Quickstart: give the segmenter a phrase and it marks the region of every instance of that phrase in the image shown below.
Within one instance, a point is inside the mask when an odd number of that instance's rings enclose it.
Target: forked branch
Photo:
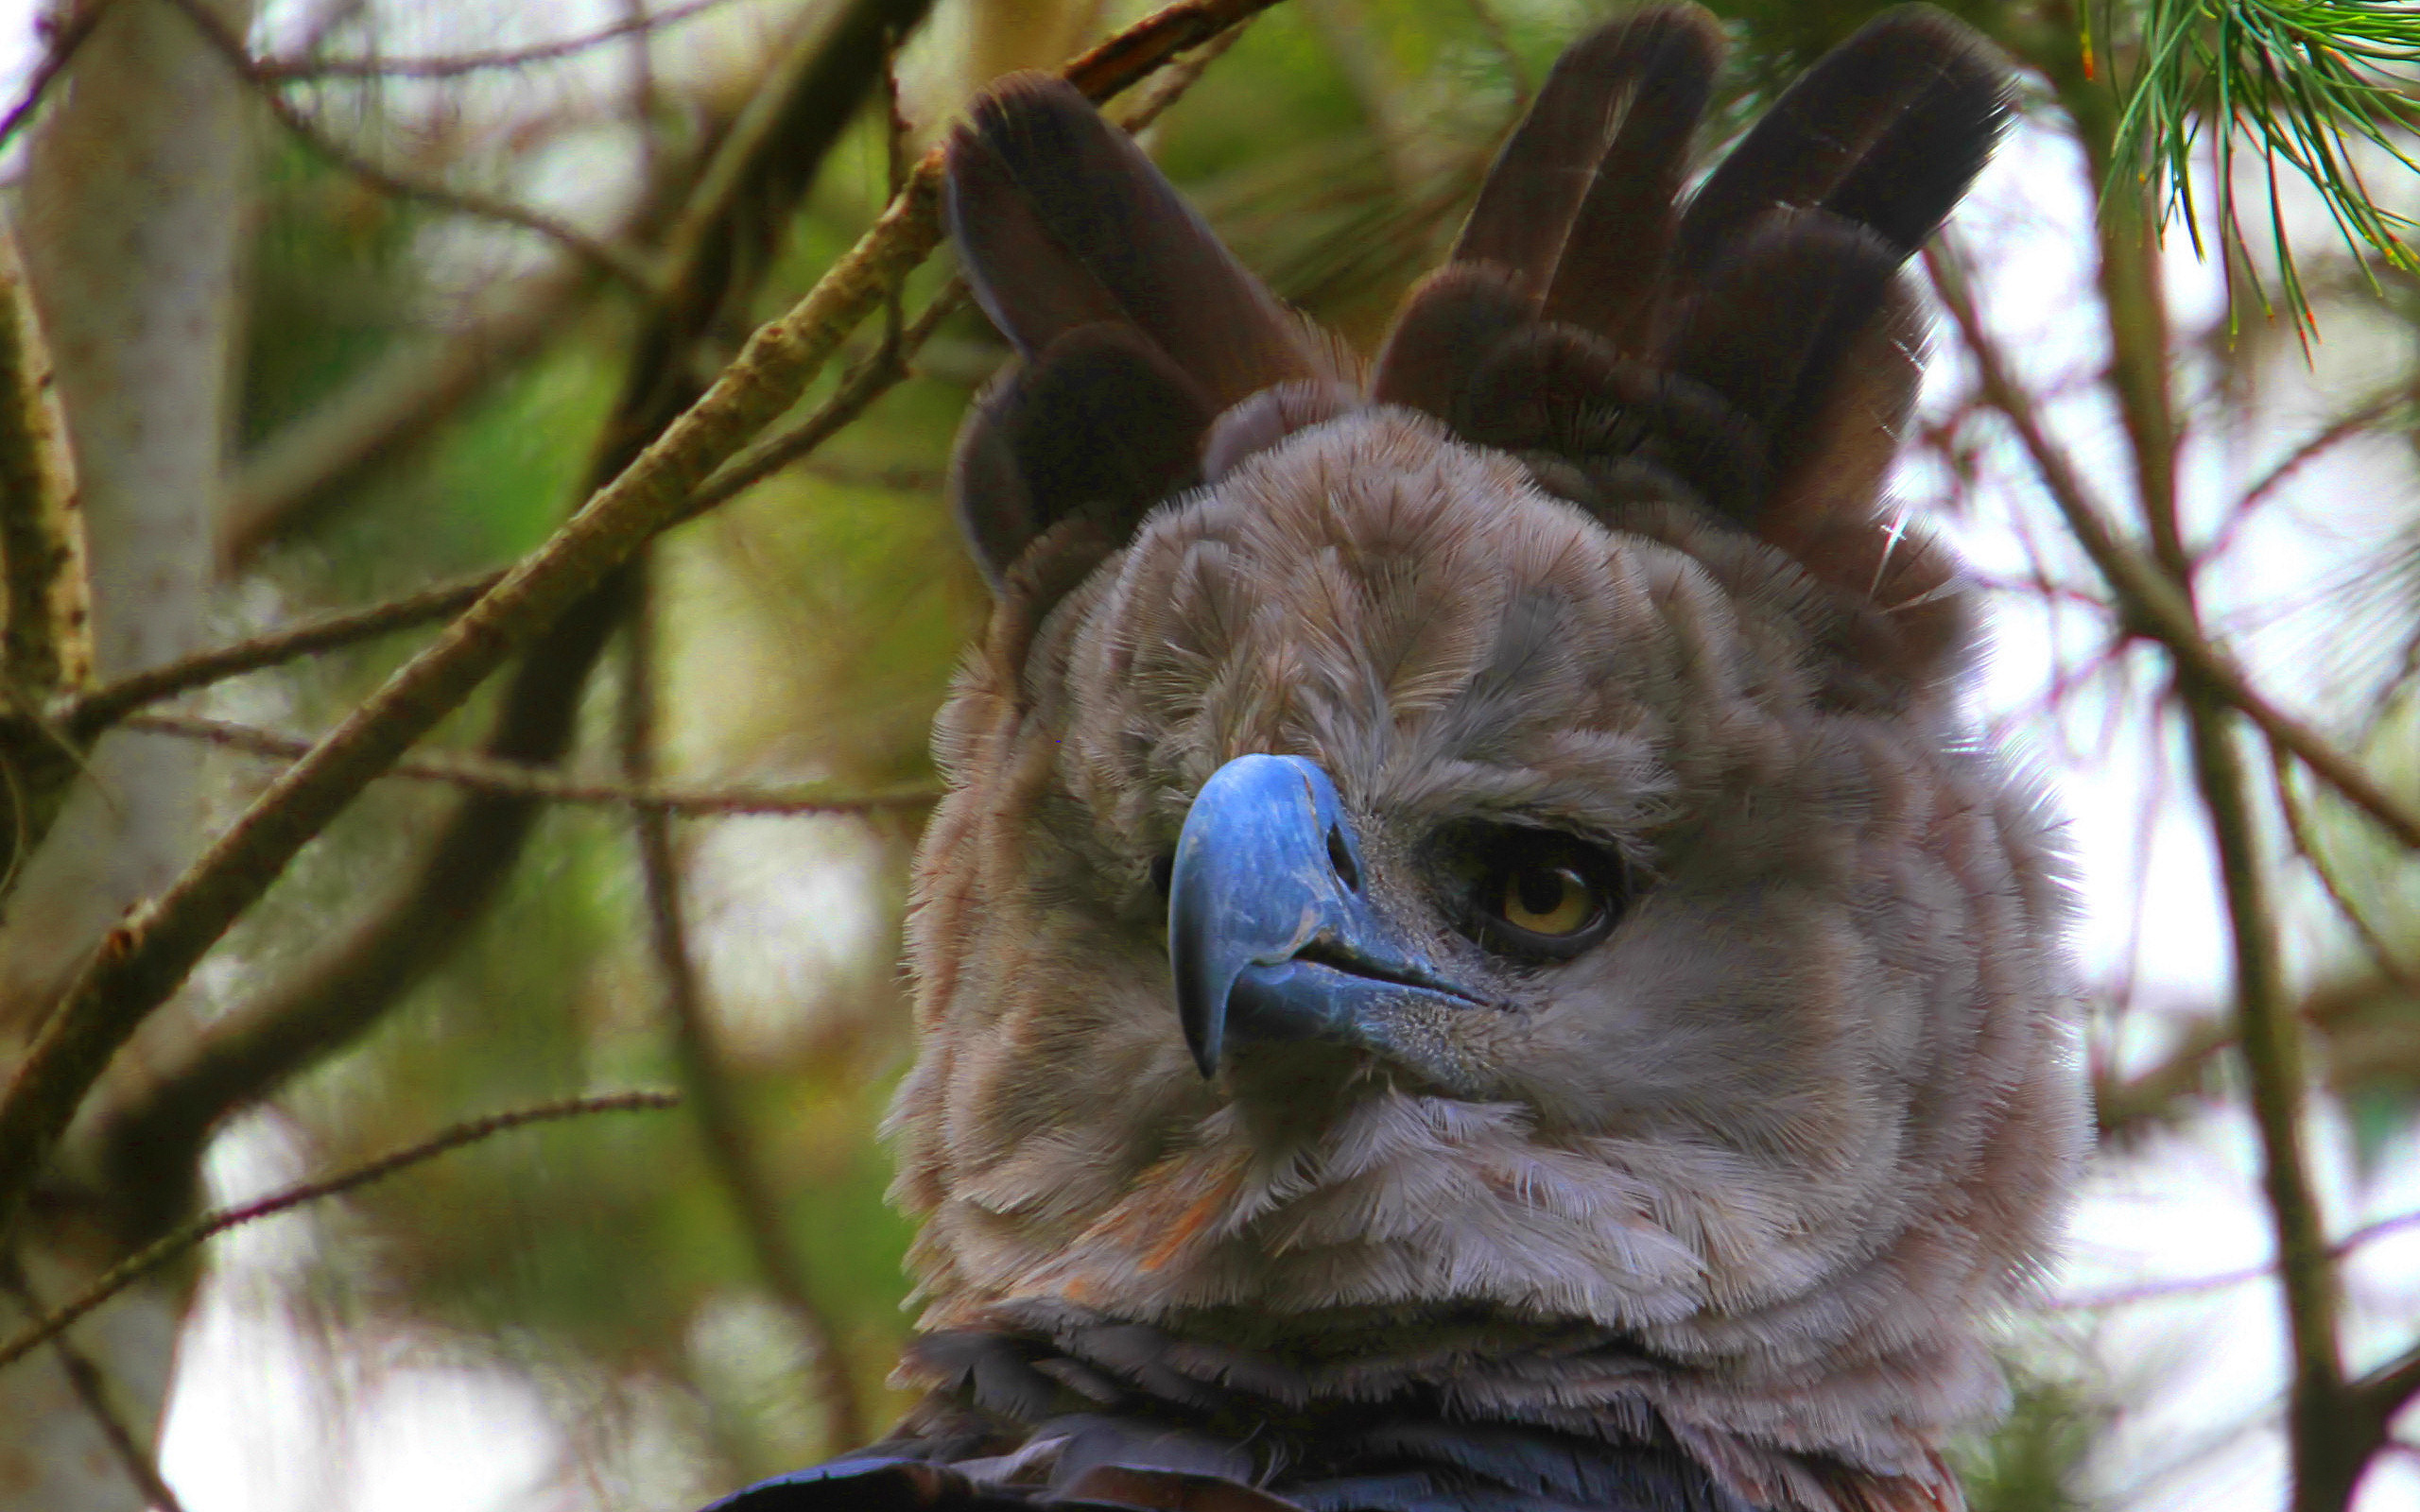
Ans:
[[[791,312],[757,331],[707,393],[633,463],[265,792],[176,883],[113,931],[53,1011],[0,1101],[0,1234],[11,1227],[58,1139],[113,1053],[178,986],[235,918],[257,902],[302,847],[506,661],[683,511],[692,490],[798,399],[850,334],[940,242],[938,149],[920,162],[901,195]],[[1119,34],[1069,65],[1064,75],[1090,97],[1102,100],[1275,0],[1182,0]]]

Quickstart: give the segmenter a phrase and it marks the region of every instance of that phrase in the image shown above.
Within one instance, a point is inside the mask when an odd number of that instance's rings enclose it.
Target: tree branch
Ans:
[[[572,57],[627,37],[662,30],[727,5],[731,0],[690,0],[641,17],[629,18],[574,38],[515,49],[482,51],[441,57],[387,60],[374,58],[317,59],[313,58],[262,59],[253,65],[258,77],[280,83],[301,79],[355,78],[381,79],[404,77],[430,79],[451,78],[481,71],[514,69]]]
[[[844,815],[923,808],[937,800],[940,791],[927,784],[906,784],[871,791],[853,791],[818,782],[779,786],[690,790],[624,782],[582,782],[555,770],[466,753],[402,758],[385,774],[389,778],[437,782],[502,794],[516,799],[583,805],[639,808],[700,816]],[[130,729],[193,739],[272,759],[299,759],[312,751],[314,740],[222,721],[175,715],[133,715],[126,722]]]
[[[229,1013],[206,1034],[169,1048],[148,1080],[122,1094],[104,1121],[103,1147],[129,1181],[198,1145],[217,1120],[363,1032],[450,954],[484,916],[544,809],[538,794],[492,786],[472,790],[410,858],[392,888],[298,968]],[[700,351],[746,313],[803,195],[869,87],[884,24],[926,0],[855,0],[792,40],[700,173],[666,240],[667,293],[636,332],[622,390],[595,445],[582,492],[603,489],[629,471],[700,397]],[[620,580],[609,571],[574,597],[510,672],[481,753],[519,768],[558,764],[573,745],[582,695],[624,610]]]
[[[661,806],[641,806],[631,811],[650,941],[684,1090],[696,1115],[709,1166],[721,1185],[764,1283],[806,1340],[813,1394],[823,1410],[827,1452],[838,1452],[863,1441],[863,1415],[838,1332],[812,1296],[805,1265],[783,1222],[781,1205],[728,1078],[690,950],[668,815]],[[619,741],[625,779],[637,787],[651,782],[657,721],[655,700],[656,628],[648,578],[642,562],[637,573],[626,641]]]
[[[939,149],[923,159],[901,196],[787,315],[759,330],[709,391],[551,538],[267,790],[182,877],[112,933],[52,1013],[0,1101],[0,1234],[11,1227],[58,1138],[117,1048],[183,978],[233,919],[256,902],[297,852],[363,788],[470,695],[509,656],[596,588],[650,536],[680,513],[691,490],[796,399],[856,326],[939,244]],[[1272,4],[1275,0],[1179,0],[1073,61],[1064,76],[1097,100],[1122,90],[1174,56]]]
[[[470,606],[504,577],[497,570],[455,579],[366,608],[327,613],[298,625],[146,669],[100,685],[54,707],[50,721],[81,744],[141,707],[238,676],[451,616]]]
[[[517,202],[413,178],[371,160],[326,134],[260,74],[242,38],[208,12],[198,0],[164,0],[182,13],[231,69],[251,86],[270,115],[300,143],[336,166],[384,193],[441,209],[518,227],[555,241],[599,270],[628,284],[643,298],[652,301],[662,293],[652,270],[627,251],[600,240],[555,215]]]
[[[78,493],[61,417],[51,392],[50,365],[12,233],[0,225],[0,714],[35,713],[55,697],[81,687],[92,675],[91,597]],[[26,857],[41,843],[80,768],[77,754],[38,718],[10,720],[0,731],[0,766],[7,769],[10,802],[0,836],[0,900],[6,899]]]
[[[2136,488],[2158,565],[2147,564],[2118,541],[2063,451],[2048,440],[2026,393],[2012,381],[1949,256],[1928,249],[1927,263],[1977,366],[1983,399],[2013,426],[2066,521],[2116,595],[2123,623],[2151,634],[2169,649],[2198,789],[2217,850],[2233,943],[2237,1034],[2263,1152],[2263,1185],[2276,1236],[2277,1264],[2291,1338],[2290,1440],[2294,1451],[2296,1512],[2339,1512],[2366,1453],[2348,1453],[2335,1280],[2303,1148],[2303,1047],[2299,1025],[2288,1004],[2254,815],[2233,717],[2249,687],[2237,676],[2223,681],[2205,669],[2230,668],[2205,639],[2192,602],[2191,563],[2183,547],[2174,514],[2173,421],[2169,410],[2165,309],[2143,241],[2119,230],[2103,236],[2102,283],[2123,413],[2136,460]]]
[[[1946,235],[1924,253],[1934,284],[1978,367],[1979,385],[1985,402],[2010,424],[2074,538],[2104,577],[2118,599],[2123,629],[2157,641],[2185,667],[2410,850],[2420,850],[2420,813],[2388,793],[2350,756],[2256,692],[2228,656],[2203,634],[2188,605],[2160,571],[2118,540],[2067,456],[2045,435],[2030,402],[2010,378],[1995,346],[1983,333],[1955,257],[1940,249]]]
[[[205,1214],[184,1224],[116,1264],[72,1298],[0,1346],[0,1369],[58,1335],[124,1290],[221,1232],[306,1204],[356,1190],[431,1159],[522,1126],[601,1113],[665,1109],[680,1106],[679,1093],[641,1090],[566,1099],[488,1115],[448,1126],[431,1137],[331,1177],[297,1185],[256,1201]]]
[[[130,1428],[117,1406],[103,1369],[64,1336],[53,1335],[50,1340],[63,1376],[151,1512],[182,1512],[182,1503],[162,1477],[147,1450]],[[15,1296],[30,1317],[42,1315],[42,1305],[15,1255],[0,1253],[0,1286]]]

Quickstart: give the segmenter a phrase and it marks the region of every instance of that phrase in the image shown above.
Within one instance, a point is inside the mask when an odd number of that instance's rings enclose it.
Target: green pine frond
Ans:
[[[2420,172],[2413,152],[2420,113],[2420,7],[2404,0],[2142,0],[2133,77],[2123,81],[2111,188],[2130,173],[2145,185],[2159,177],[2161,217],[2181,216],[2202,250],[2189,168],[2197,144],[2209,131],[2216,157],[2217,230],[2225,254],[2247,247],[2234,173],[2238,153],[2256,153],[2268,181],[2267,225],[2283,304],[2306,330],[2313,318],[2278,199],[2280,167],[2300,175],[2316,189],[2338,232],[2357,255],[2373,254],[2394,269],[2420,273],[2420,256],[2407,238],[2417,221],[2380,203],[2357,162],[2358,144],[2369,144],[2405,170]],[[2269,291],[2255,273],[2254,284],[2264,309],[2272,308]]]

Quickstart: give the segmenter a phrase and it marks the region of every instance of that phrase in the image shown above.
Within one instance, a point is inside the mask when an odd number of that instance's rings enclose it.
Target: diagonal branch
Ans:
[[[823,1411],[827,1451],[838,1452],[863,1441],[863,1413],[837,1331],[809,1289],[806,1266],[783,1220],[782,1207],[730,1081],[691,952],[668,813],[661,806],[642,805],[631,811],[650,941],[685,1094],[697,1117],[709,1166],[720,1183],[765,1285],[790,1316],[805,1340],[814,1394]],[[619,745],[626,780],[642,787],[651,782],[657,720],[655,688],[657,632],[648,576],[643,562],[635,575],[621,687]]]
[[[941,241],[939,149],[922,159],[899,198],[788,314],[759,330],[704,396],[562,527],[257,799],[182,876],[114,932],[64,994],[0,1098],[0,1235],[9,1229],[66,1125],[115,1051],[185,977],[214,942],[357,793],[457,707],[511,654],[596,588],[682,509],[692,488],[795,401],[849,335]],[[1121,91],[1180,52],[1273,4],[1275,0],[1179,0],[1071,63],[1064,75],[1095,99]]]
[[[608,244],[559,217],[517,202],[413,178],[374,162],[330,137],[261,75],[242,38],[195,0],[164,0],[182,13],[231,69],[251,86],[269,114],[300,143],[338,168],[387,194],[456,213],[515,226],[547,237],[650,301],[659,293],[654,272],[626,250]]]
[[[859,814],[925,808],[938,799],[939,790],[925,783],[908,783],[865,791],[815,782],[780,786],[689,790],[623,782],[586,782],[563,776],[556,768],[532,766],[468,753],[425,753],[398,760],[386,776],[493,792],[517,799],[572,804],[650,809],[690,816],[816,816]],[[299,759],[313,749],[313,740],[221,721],[172,715],[135,715],[127,720],[128,728],[189,738],[269,758]]]
[[[2118,540],[2071,461],[2045,434],[2031,405],[2008,374],[1995,345],[1982,331],[1962,274],[1936,248],[1924,254],[1941,298],[1975,361],[1984,400],[2010,424],[2067,527],[2116,594],[2124,628],[2158,642],[2184,666],[2405,847],[2420,850],[2420,812],[2387,792],[2350,756],[2308,726],[2278,709],[2255,688],[2228,655],[2205,637],[2178,589],[2149,561]]]
[[[472,575],[361,609],[327,613],[292,627],[147,668],[90,689],[52,711],[52,722],[82,744],[146,705],[317,653],[450,617],[470,606],[503,578],[501,571]]]
[[[431,1137],[328,1177],[297,1185],[252,1202],[205,1214],[187,1222],[114,1265],[67,1302],[42,1315],[27,1329],[0,1345],[0,1369],[60,1333],[134,1283],[164,1267],[216,1235],[271,1215],[367,1186],[411,1166],[511,1130],[532,1125],[609,1112],[659,1110],[679,1106],[678,1093],[642,1090],[566,1099],[480,1117],[449,1126]]]
[[[105,1158],[125,1185],[155,1185],[164,1161],[182,1162],[218,1119],[363,1032],[441,962],[474,928],[510,875],[544,808],[534,794],[491,787],[470,791],[408,859],[391,888],[328,943],[197,1038],[171,1048],[141,1084],[115,1091],[102,1121]],[[583,493],[601,489],[622,474],[700,397],[700,351],[747,312],[799,200],[868,89],[885,23],[922,9],[926,0],[854,0],[821,25],[800,32],[700,172],[666,240],[667,293],[635,333],[622,391],[595,446]],[[573,746],[583,692],[623,612],[623,588],[610,573],[574,597],[510,671],[481,753],[519,768],[558,764]]]
[[[661,31],[729,4],[732,0],[688,0],[683,3],[606,26],[579,36],[521,48],[474,52],[431,58],[309,58],[263,59],[254,65],[259,77],[270,81],[337,78],[386,79],[403,77],[429,79],[450,78],[483,71],[516,69],[575,56],[628,37]]]

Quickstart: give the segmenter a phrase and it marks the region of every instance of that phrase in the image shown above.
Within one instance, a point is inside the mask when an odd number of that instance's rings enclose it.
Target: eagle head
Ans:
[[[936,732],[950,787],[919,854],[910,927],[919,1052],[892,1115],[929,1344],[908,1372],[991,1413],[1034,1420],[1122,1392],[1173,1415],[1241,1392],[1322,1453],[1322,1413],[1420,1400],[1434,1420],[1673,1447],[1736,1506],[1938,1505],[1956,1498],[1937,1447],[2000,1391],[1983,1335],[2040,1266],[2083,1143],[2061,941],[2066,882],[2039,793],[1977,739],[1961,703],[1973,636],[1956,563],[1885,498],[1884,478],[1919,378],[1920,308],[1901,270],[1981,165],[2008,113],[2006,71],[1954,22],[1916,8],[1887,13],[1800,80],[1695,191],[1682,193],[1721,35],[1700,10],[1638,10],[1573,45],[1500,155],[1448,263],[1414,289],[1368,367],[1288,312],[1230,256],[1132,145],[1062,84],[1024,76],[994,87],[952,142],[949,213],[970,282],[1019,359],[978,403],[959,446],[954,496],[996,602]],[[1012,1340],[1022,1383],[963,1365],[963,1339]]]

